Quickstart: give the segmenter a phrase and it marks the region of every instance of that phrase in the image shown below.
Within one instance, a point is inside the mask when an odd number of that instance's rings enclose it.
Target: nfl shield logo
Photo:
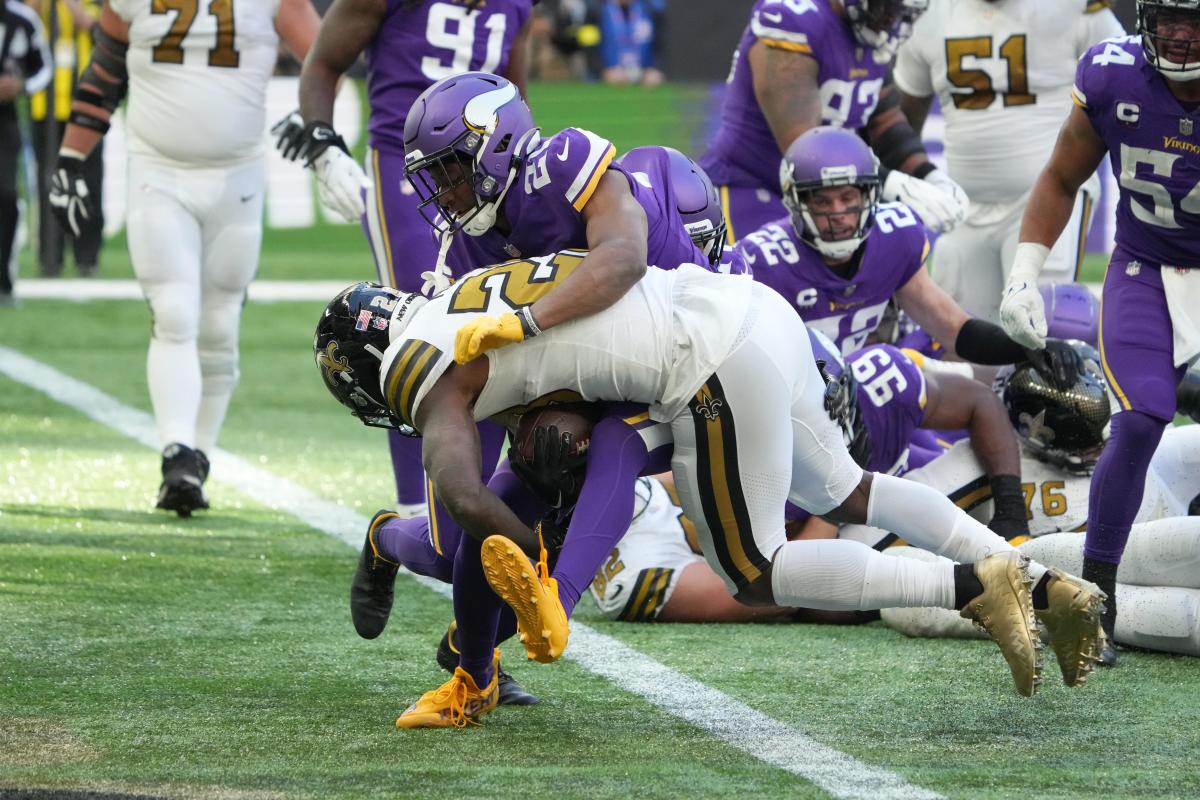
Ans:
[[[503,247],[504,251],[511,257],[516,258],[520,257],[521,253],[512,243],[506,243]]]
[[[1192,135],[1194,128],[1194,123],[1192,119],[1188,118],[1184,118],[1179,120],[1179,130],[1181,135],[1186,136]]]

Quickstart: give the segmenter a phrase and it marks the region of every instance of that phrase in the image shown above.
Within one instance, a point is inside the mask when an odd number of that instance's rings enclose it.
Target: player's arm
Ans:
[[[996,366],[1031,361],[1045,377],[1065,389],[1073,385],[1082,366],[1077,353],[1062,340],[1050,339],[1044,351],[1027,348],[1011,337],[999,326],[981,319],[972,318],[940,287],[931,278],[926,270],[920,269],[896,294],[899,305],[921,327],[946,348],[947,356],[960,358],[973,363]]]
[[[1029,535],[1020,476],[1020,457],[1019,448],[1003,403],[988,386],[970,378],[930,371],[923,373],[926,381],[926,402],[921,427],[939,429],[968,429],[972,449],[982,465],[990,482],[995,511],[989,527],[1006,539]]]
[[[901,90],[899,98],[899,108],[916,134],[920,135],[932,106],[932,95],[922,97],[908,94]]]
[[[902,202],[912,208],[927,226],[939,232],[948,232],[965,218],[969,207],[969,201],[965,192],[945,171],[937,168],[928,157],[920,136],[910,123],[902,108],[899,90],[890,83],[882,91],[879,102],[866,125],[866,137],[881,164],[881,197],[886,200]]]
[[[326,12],[315,39],[304,61],[299,84],[300,113],[306,123],[320,121],[328,123],[332,120],[338,82],[375,36],[386,13],[386,0],[334,0]]]
[[[424,468],[433,485],[435,494],[453,518],[469,536],[480,541],[493,534],[501,534],[513,540],[529,554],[536,557],[539,551],[536,537],[498,496],[483,484],[481,470],[481,451],[477,428],[472,412],[472,405],[487,375],[487,360],[479,359],[466,365],[452,365],[430,390],[417,409],[416,428],[422,432],[422,455]]]
[[[1040,348],[1046,345],[1046,324],[1043,301],[1037,289],[1038,277],[1052,247],[1068,222],[1080,187],[1097,169],[1108,149],[1088,118],[1084,99],[1076,91],[1073,96],[1076,104],[1071,110],[1060,132],[1050,159],[1037,178],[1023,216],[1018,244],[1009,278],[1000,307],[1000,317],[1005,330],[1015,339],[1030,348]]]
[[[309,0],[280,0],[280,6],[275,21],[275,28],[281,39],[296,58],[303,62],[310,51],[321,25],[321,19]]]
[[[589,252],[577,268],[557,287],[536,301],[530,309],[539,329],[543,330],[608,308],[623,296],[644,275],[647,268],[647,235],[648,223],[644,211],[631,192],[627,178],[619,171],[609,170],[601,177],[596,190],[582,210],[581,216],[585,224]]]
[[[69,120],[64,132],[48,193],[50,207],[60,222],[76,236],[81,236],[85,224],[95,216],[95,199],[91,198],[82,174],[83,163],[109,129],[111,117],[124,98],[129,83],[126,60],[129,38],[128,25],[106,1],[94,29],[94,47],[91,60],[80,75],[73,95]]]
[[[819,65],[815,59],[805,53],[757,41],[751,47],[748,56],[755,96],[781,152],[785,152],[792,142],[804,132],[822,123],[822,108],[818,80]]]
[[[528,101],[527,86],[530,32],[532,15],[520,28],[514,38],[509,54],[507,66],[503,76],[514,84],[524,98]]]

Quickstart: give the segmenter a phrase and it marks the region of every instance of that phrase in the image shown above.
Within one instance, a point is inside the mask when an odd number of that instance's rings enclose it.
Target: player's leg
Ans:
[[[773,191],[763,187],[725,185],[717,187],[726,223],[726,244],[730,245],[766,224],[787,216],[787,211],[781,200]]]
[[[998,305],[1003,288],[1002,275],[1001,244],[1005,225],[1013,224],[1009,217],[1004,217],[997,222],[985,225],[976,224],[969,220],[948,233],[938,237],[931,255],[931,276],[935,282],[949,293],[961,307],[974,316],[998,323]],[[1019,220],[1019,213],[1008,215]]]
[[[1160,271],[1154,265],[1142,264],[1118,250],[1112,257],[1106,276],[1101,309],[1100,350],[1106,378],[1121,410],[1112,417],[1110,437],[1096,467],[1089,491],[1089,519],[1085,542],[1083,574],[1112,596],[1117,570],[1132,525],[1142,501],[1148,468],[1158,443],[1175,410],[1175,388],[1184,370],[1174,366],[1172,325],[1166,303]],[[1109,603],[1104,618],[1105,629],[1111,633],[1117,612],[1115,599]]]
[[[21,151],[20,131],[14,108],[10,104],[6,107],[0,106],[0,304],[12,297],[16,272],[13,251],[19,217],[19,210],[17,190],[18,172],[18,161]]]
[[[1143,586],[1167,586],[1200,590],[1200,517],[1170,517],[1132,525],[1126,547],[1117,572],[1118,583]],[[1031,557],[1073,573],[1080,572],[1083,564],[1083,536],[1072,532],[1041,536],[1023,544],[1020,549]]]
[[[196,446],[203,452],[215,447],[233,392],[239,380],[239,347],[240,319],[248,288],[258,268],[262,234],[261,220],[265,178],[265,163],[256,162],[228,170],[210,171],[209,178],[214,184],[210,197],[214,198],[202,221],[203,247],[198,352],[203,391],[197,419]]]
[[[1165,516],[1183,516],[1194,512],[1200,504],[1200,425],[1169,426],[1161,439],[1150,464],[1148,480],[1155,480],[1163,491],[1163,507],[1160,512]]]
[[[1161,586],[1139,586],[1117,583],[1117,597],[1122,612],[1116,621],[1115,640],[1122,644],[1154,650],[1200,656],[1200,590]]]
[[[384,153],[369,147],[365,169],[374,186],[365,197],[366,211],[363,218],[363,226],[375,261],[379,282],[406,291],[421,291],[423,282],[419,274],[433,268],[438,253],[432,229],[416,209],[420,200],[404,175],[403,154]],[[398,510],[406,516],[423,512],[425,486],[419,439],[410,439],[393,432],[388,437],[396,485]]]
[[[200,312],[201,254],[202,245],[201,228],[187,197],[195,190],[181,171],[158,165],[151,165],[135,156],[130,158],[127,227],[128,244],[134,271],[152,314],[152,326],[147,358],[147,378],[160,444],[164,447],[163,484],[160,488],[159,507],[170,508],[185,516],[206,505],[201,486],[203,479],[195,451],[197,417],[201,401],[201,376],[197,346]]]

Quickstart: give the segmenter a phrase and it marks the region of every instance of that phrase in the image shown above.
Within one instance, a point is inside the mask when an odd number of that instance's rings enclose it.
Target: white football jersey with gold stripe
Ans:
[[[965,189],[972,201],[994,203],[1015,200],[1029,190],[1051,152],[1059,130],[1072,105],[1070,95],[1077,60],[1093,43],[1125,32],[1105,3],[1092,0],[934,0],[915,24],[912,37],[900,48],[893,74],[896,85],[907,94],[920,97],[937,96],[945,119],[946,156],[950,175]]]
[[[280,0],[110,0],[111,8],[129,25],[127,122],[130,152],[198,166],[227,166],[262,156],[264,149],[266,90],[278,56],[278,36],[274,26]]]

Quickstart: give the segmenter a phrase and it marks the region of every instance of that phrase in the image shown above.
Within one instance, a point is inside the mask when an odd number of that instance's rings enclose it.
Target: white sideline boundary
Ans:
[[[910,783],[894,773],[867,764],[827,746],[721,692],[684,675],[578,621],[573,621],[570,644],[565,657],[651,704],[751,756],[807,780],[837,798],[908,800],[932,800],[943,796]],[[213,477],[267,507],[293,515],[303,523],[359,549],[369,519],[365,516],[318,496],[292,482],[257,467],[219,447],[210,453]],[[150,414],[129,407],[94,387],[13,350],[0,345],[0,373],[155,450],[159,449],[153,420]],[[418,583],[445,597],[450,597],[449,585],[409,573]]]

